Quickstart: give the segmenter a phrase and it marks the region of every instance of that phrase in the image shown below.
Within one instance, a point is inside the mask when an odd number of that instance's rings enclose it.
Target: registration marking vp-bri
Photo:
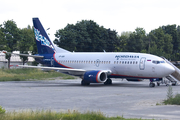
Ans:
[[[124,60],[128,59],[132,60],[133,59],[139,58],[139,56],[133,55],[117,55],[115,56],[116,60],[122,59],[126,59]]]
[[[66,56],[63,55],[58,56],[62,58]]]

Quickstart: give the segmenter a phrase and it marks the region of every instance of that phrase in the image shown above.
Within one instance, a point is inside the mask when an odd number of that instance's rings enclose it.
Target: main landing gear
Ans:
[[[104,85],[111,85],[112,83],[112,81],[109,77],[104,83]]]
[[[83,86],[87,86],[91,84],[87,82],[84,82],[86,81],[82,79],[81,84]]]

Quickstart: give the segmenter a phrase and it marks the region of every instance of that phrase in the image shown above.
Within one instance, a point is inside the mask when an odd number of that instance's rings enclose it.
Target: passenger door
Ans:
[[[143,56],[140,60],[139,64],[139,68],[140,70],[144,70],[145,68],[145,62],[146,58],[144,57]]]

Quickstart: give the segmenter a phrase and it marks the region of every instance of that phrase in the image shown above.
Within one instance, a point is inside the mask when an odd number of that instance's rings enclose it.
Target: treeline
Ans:
[[[56,30],[54,43],[58,46],[70,51],[81,52],[100,52],[104,51],[109,52],[139,52],[148,53],[160,56],[164,56],[168,59],[175,60],[180,60],[180,26],[172,25],[162,26],[147,33],[143,28],[137,28],[132,32],[122,32],[120,36],[115,30],[107,29],[102,26],[100,26],[95,22],[91,20],[84,20],[77,22],[74,26],[73,24],[69,24],[63,29]],[[14,20],[9,20],[4,22],[4,23],[0,25],[0,50],[5,50],[9,52],[16,51],[20,51],[20,53],[26,54],[30,51],[32,51],[32,54],[36,54],[37,50],[34,36],[33,27],[29,26],[27,28],[19,29],[16,24]],[[8,64],[12,55],[6,54],[6,59],[8,59]],[[27,61],[27,57],[21,57],[24,63]]]
[[[175,60],[179,60],[180,58],[180,26],[172,25],[163,26],[151,31],[147,34],[143,28],[136,28],[134,32],[123,32],[119,36],[115,30],[113,30],[107,29],[102,26],[100,26],[96,23],[94,21],[82,20],[81,22],[77,22],[75,25],[71,24],[69,24],[63,29],[58,30],[55,34],[56,38],[54,42],[56,44],[60,47],[64,48],[70,51],[75,51],[80,52],[84,51],[88,52],[99,52],[104,50],[107,52],[137,52],[148,53],[160,56],[164,56],[168,59]]]

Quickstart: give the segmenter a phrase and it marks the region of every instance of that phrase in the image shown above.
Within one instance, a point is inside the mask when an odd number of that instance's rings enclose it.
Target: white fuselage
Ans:
[[[54,60],[60,65],[67,68],[79,69],[92,70],[111,70],[111,75],[124,77],[124,78],[128,77],[137,78],[159,78],[167,76],[172,72],[175,70],[161,58],[157,56],[148,54],[141,53],[121,52],[112,53],[108,52],[91,53],[85,52],[73,52],[71,53],[55,53],[54,56]]]

